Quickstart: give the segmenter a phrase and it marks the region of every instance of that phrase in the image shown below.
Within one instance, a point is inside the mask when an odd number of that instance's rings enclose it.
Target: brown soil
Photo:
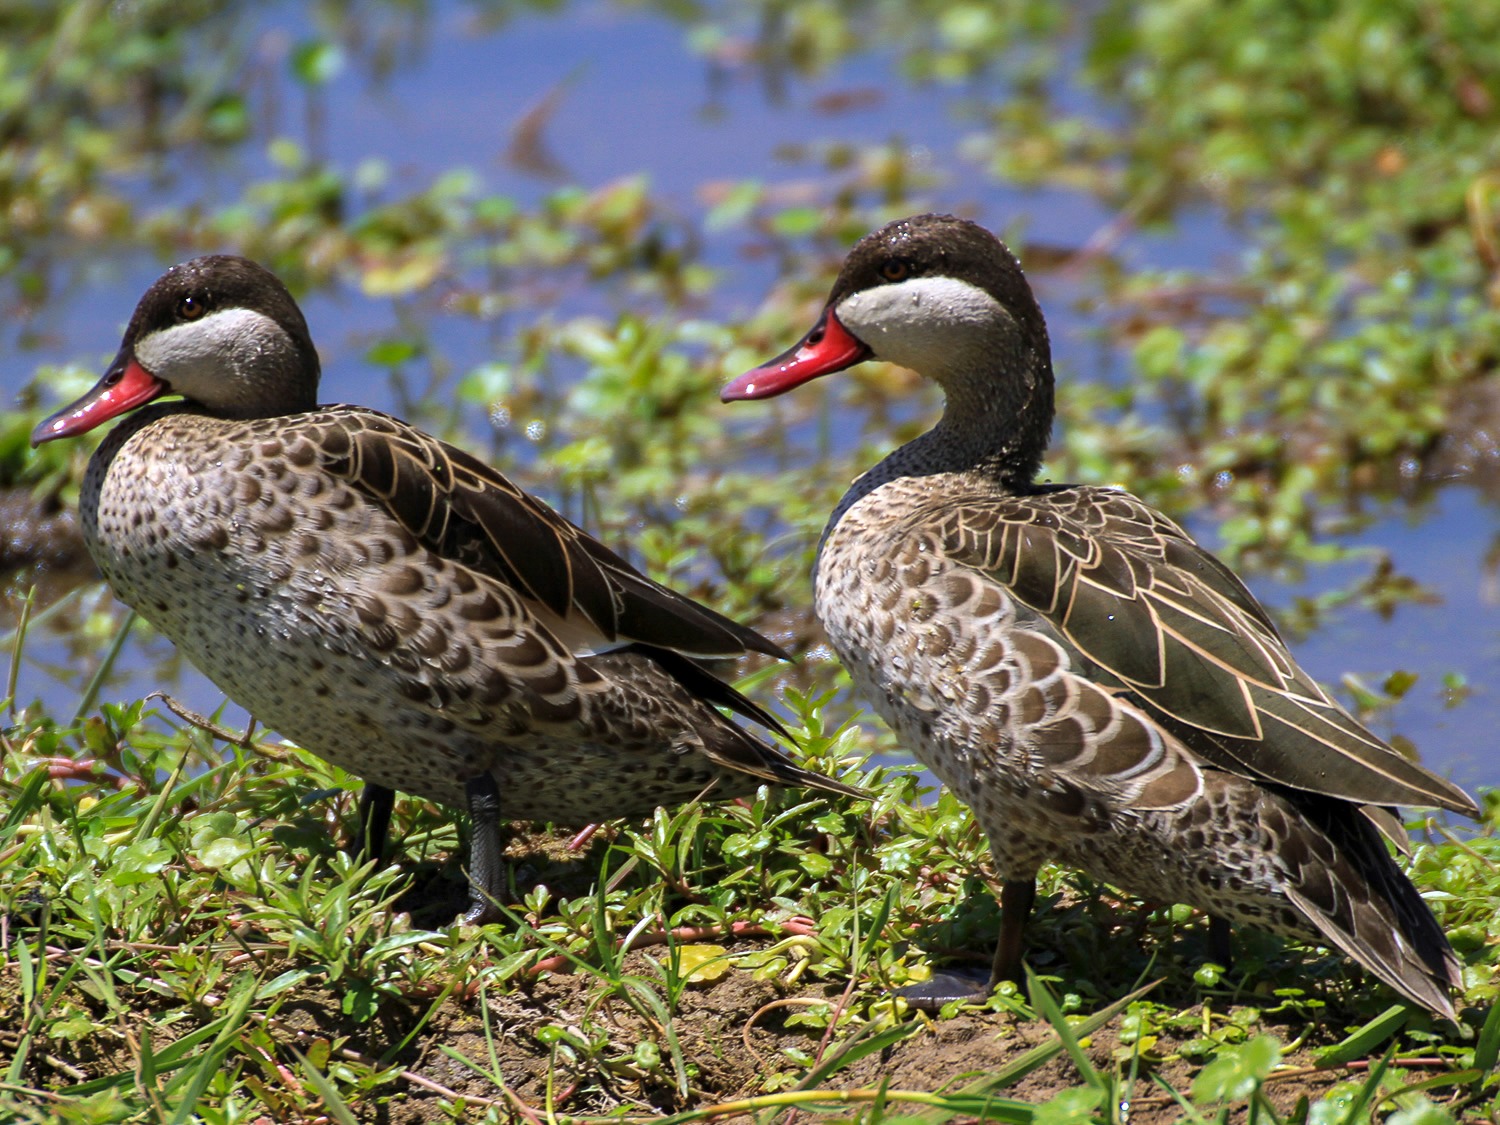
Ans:
[[[802,1060],[840,1049],[840,1036],[824,1047],[822,1028],[791,1023],[812,1002],[837,1006],[844,990],[840,982],[805,982],[795,990],[735,968],[716,981],[687,987],[671,1025],[689,1072],[689,1094],[684,1098],[675,1084],[669,1039],[663,1028],[587,974],[553,974],[509,991],[462,985],[430,1011],[436,995],[386,1002],[374,1020],[362,1023],[342,1013],[336,993],[313,987],[283,1002],[272,1019],[256,1018],[248,1039],[259,1044],[244,1055],[232,1051],[224,1066],[266,1077],[261,1089],[302,1088],[301,1105],[317,1104],[292,1050],[335,1066],[339,1061],[390,1066],[386,1079],[350,1105],[358,1121],[395,1125],[455,1121],[453,1106],[462,1098],[476,1119],[491,1104],[503,1105],[502,1120],[542,1120],[548,1105],[559,1114],[654,1116],[790,1088],[807,1068]],[[969,1011],[943,1021],[912,1013],[922,1027],[893,1047],[834,1072],[825,1087],[955,1092],[1054,1037],[1048,1025],[1002,1013]],[[157,1054],[195,1027],[182,1020],[169,1027],[154,1023],[149,991],[123,998],[135,1010],[111,1024],[100,1005],[98,1030],[79,1040],[32,1048],[23,1083],[44,1089],[138,1069],[144,1033]],[[1129,1116],[1133,1125],[1182,1121],[1182,1111],[1152,1080],[1153,1072],[1185,1095],[1198,1068],[1179,1058],[1139,1072]],[[1080,1084],[1078,1072],[1063,1052],[995,1096],[1037,1104]],[[1333,1084],[1363,1075],[1339,1070],[1295,1075],[1266,1084],[1271,1100],[1284,1115],[1305,1095],[1315,1100]],[[0,979],[0,1057],[12,1057],[23,1020],[14,973]],[[1095,1068],[1125,1076],[1130,1066],[1114,1024],[1084,1041]],[[594,1053],[556,1049],[536,1032],[557,1026],[586,1030],[598,1045]],[[656,974],[640,952],[626,957],[625,972],[650,980]],[[655,1044],[661,1065],[642,1067],[633,1053],[640,1043]],[[1157,1059],[1172,1056],[1180,1044],[1164,1036],[1153,1048]],[[1268,1028],[1284,1042],[1295,1040],[1303,1029],[1288,1025]],[[1308,1065],[1317,1043],[1306,1045],[1286,1063]],[[734,942],[734,952],[748,952],[767,943],[762,939]],[[1428,1091],[1438,1101],[1451,1090]]]
[[[816,1028],[788,1026],[787,1019],[804,1008],[799,999],[838,1004],[841,988],[818,984],[788,992],[745,971],[733,971],[714,983],[690,987],[679,1005],[673,1029],[692,1072],[689,1098],[683,1099],[673,1085],[667,1042],[661,1030],[616,997],[601,1002],[598,983],[583,976],[553,975],[523,990],[488,997],[488,1018],[478,998],[445,1000],[411,1045],[393,1060],[403,1073],[354,1110],[361,1121],[400,1125],[453,1120],[447,1109],[457,1094],[478,1108],[499,1101],[521,1120],[548,1105],[567,1116],[626,1112],[646,1116],[703,1107],[790,1087],[804,1068],[784,1052],[817,1055],[823,1034]],[[1049,1025],[994,1012],[972,1012],[941,1021],[913,1014],[924,1028],[885,1052],[867,1057],[833,1075],[825,1085],[838,1089],[876,1088],[954,1092],[1053,1037]],[[399,1043],[406,1030],[399,1020],[382,1025],[348,1026],[331,997],[322,1004],[306,1002],[284,1012],[275,1037],[304,1051],[319,1037],[348,1034],[347,1049],[367,1058],[378,1057]],[[1038,1104],[1080,1084],[1078,1072],[1063,1053],[996,1095]],[[609,1047],[591,1060],[557,1054],[534,1035],[539,1028],[560,1023],[577,1027],[587,1021],[608,1028]],[[1268,1083],[1267,1091],[1280,1112],[1287,1113],[1303,1095],[1314,1099],[1351,1073],[1329,1070]],[[1129,1119],[1141,1125],[1181,1121],[1181,1110],[1142,1069]],[[1114,1070],[1120,1042],[1115,1028],[1105,1028],[1087,1040],[1092,1063],[1105,1073]],[[1158,1065],[1154,1071],[1185,1095],[1198,1068],[1180,1059]],[[662,1050],[663,1067],[649,1075],[630,1064],[629,1053],[640,1042],[653,1042]],[[632,954],[626,969],[649,976],[644,960]],[[1295,1038],[1300,1028],[1272,1028],[1284,1042]],[[505,1088],[491,1080],[493,1056]],[[1306,1051],[1285,1061],[1311,1065]],[[1169,1055],[1175,1044],[1163,1039],[1157,1051]]]

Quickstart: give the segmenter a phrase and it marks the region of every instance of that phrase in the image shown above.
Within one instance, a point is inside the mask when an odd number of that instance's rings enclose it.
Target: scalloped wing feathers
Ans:
[[[1229,570],[1190,539],[1180,527],[1126,493],[1110,489],[1079,487],[949,506],[938,513],[915,513],[909,523],[932,527],[947,558],[992,575],[1015,598],[1044,617],[1076,650],[1128,690],[1207,762],[1246,776],[1361,803],[1434,805],[1475,816],[1478,809],[1463,791],[1401,756],[1354,719],[1298,666],[1262,607]]]
[[[751,650],[784,659],[787,655],[768,639],[647,578],[626,561],[483,462],[392,417],[359,407],[331,407],[307,421],[320,427],[322,466],[380,502],[404,528],[432,551],[500,580],[548,612],[538,616],[567,622],[569,639],[603,647],[639,642],[702,658],[735,657]]]

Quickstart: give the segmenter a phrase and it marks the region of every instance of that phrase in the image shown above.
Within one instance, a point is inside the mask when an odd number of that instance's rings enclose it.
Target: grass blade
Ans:
[[[289,1048],[298,1060],[304,1074],[319,1095],[328,1113],[342,1125],[359,1125],[355,1117],[330,1080],[300,1051],[293,1047]]]
[[[1341,1066],[1367,1056],[1371,1050],[1397,1033],[1407,1023],[1410,1013],[1406,1004],[1397,1004],[1389,1008],[1337,1044],[1315,1053],[1320,1066]]]
[[[137,618],[135,610],[129,610],[98,667],[95,671],[79,701],[70,725],[73,729],[79,727],[94,707],[105,680],[111,671]]]
[[[50,782],[46,767],[38,766],[27,775],[15,800],[0,823],[0,843],[14,837],[18,828],[29,820],[31,816],[42,804],[42,791]]]
[[[1063,1048],[1068,1054],[1084,1081],[1092,1088],[1101,1089],[1108,1083],[1093,1065],[1079,1043],[1080,1037],[1067,1021],[1049,990],[1027,964],[1025,968],[1028,988],[1033,1007],[1053,1028]]]
[[[33,585],[28,591],[20,606],[18,621],[13,634],[14,640],[12,647],[10,668],[7,680],[6,701],[10,716],[14,721],[16,714],[16,698],[22,654],[33,608],[36,590]]]
[[[32,961],[30,944],[23,940],[16,944],[16,958],[21,980],[21,997],[23,1009],[28,1013],[25,1027],[21,1035],[6,1076],[9,1083],[19,1085],[23,1076],[32,1040],[36,1032],[41,1012],[40,1006],[36,1003],[39,984],[36,967]]]
[[[1366,1108],[1371,1104],[1399,1044],[1393,1043],[1377,1065],[1372,1066],[1367,1079],[1348,1106],[1342,1120],[1347,1125],[1353,1125],[1364,1120]]]
[[[920,1021],[913,1020],[876,1032],[870,1030],[879,1025],[867,1024],[841,1046],[840,1050],[827,1057],[798,1083],[798,1090],[812,1089],[840,1070],[852,1065],[871,1054],[883,1051],[922,1029]]]
[[[996,1091],[1006,1088],[1047,1063],[1065,1048],[1061,1040],[1055,1037],[1052,1041],[1035,1046],[996,1071],[961,1089],[955,1096],[971,1098],[988,1098]],[[1160,981],[1153,981],[1116,1001],[1073,1026],[1070,1030],[1077,1038],[1092,1035],[1157,986]],[[936,1109],[929,1112],[902,1117],[903,1125],[942,1125],[958,1114],[956,1110]]]
[[[1481,1072],[1481,1078],[1474,1083],[1473,1093],[1478,1095],[1484,1076],[1495,1073],[1497,1063],[1500,1059],[1500,1003],[1492,1003],[1475,1047],[1474,1066]]]
[[[169,1125],[185,1125],[195,1117],[199,1102],[208,1085],[218,1073],[223,1059],[244,1025],[256,992],[257,980],[251,972],[241,973],[229,990],[229,1009],[211,1046],[193,1060],[198,1065],[176,1081],[185,1083]],[[157,1060],[158,1071],[162,1070],[160,1056]]]

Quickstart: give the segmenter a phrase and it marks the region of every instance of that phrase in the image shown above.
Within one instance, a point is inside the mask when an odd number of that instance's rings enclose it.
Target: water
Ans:
[[[1375,688],[1396,669],[1417,674],[1417,682],[1399,704],[1371,726],[1384,737],[1403,736],[1420,749],[1423,761],[1468,787],[1500,781],[1497,720],[1500,716],[1500,594],[1492,551],[1497,530],[1494,504],[1473,488],[1449,485],[1417,510],[1391,510],[1349,541],[1351,546],[1380,548],[1388,552],[1396,569],[1432,592],[1436,600],[1428,604],[1402,604],[1387,618],[1370,609],[1345,608],[1293,648],[1306,668],[1324,683],[1336,683],[1348,672]],[[1338,585],[1344,576],[1332,567],[1293,585],[1253,581],[1254,590],[1270,605],[1284,608],[1296,596],[1313,596]],[[1447,676],[1462,676],[1470,693],[1462,702],[1452,700],[1443,683]],[[1355,576],[1368,573],[1368,562],[1350,564]]]
[[[588,189],[640,173],[689,224],[702,218],[716,183],[755,178],[817,201],[827,179],[814,160],[785,160],[780,155],[826,138],[875,143],[900,138],[918,166],[940,174],[928,197],[942,209],[967,209],[996,229],[1023,230],[1029,243],[1076,249],[1113,218],[1093,200],[1059,191],[1027,191],[992,183],[962,153],[979,90],[914,86],[901,78],[893,52],[859,53],[821,78],[771,77],[749,65],[711,64],[688,50],[682,27],[650,13],[585,3],[556,15],[520,14],[494,32],[476,32],[473,13],[456,5],[437,5],[424,37],[382,82],[352,66],[324,91],[315,144],[345,169],[375,157],[390,165],[395,183],[418,188],[455,165],[471,168],[486,189],[533,203],[555,186],[547,166]],[[1416,509],[1393,507],[1345,541],[1389,551],[1397,567],[1438,593],[1436,604],[1402,605],[1391,617],[1345,608],[1296,648],[1311,672],[1327,683],[1352,672],[1374,685],[1398,667],[1418,674],[1416,687],[1375,724],[1383,734],[1409,737],[1429,764],[1468,785],[1500,781],[1493,731],[1500,726],[1500,600],[1488,556],[1497,532],[1494,506],[1472,489],[1450,486]],[[0,354],[0,377],[14,390],[42,363],[74,360],[102,369],[138,296],[162,266],[144,253],[121,252],[81,260],[73,283],[28,329],[40,346]],[[325,360],[324,399],[396,409],[395,396],[362,362],[368,340],[395,327],[389,305],[348,292],[314,294],[304,305]],[[1036,277],[1063,379],[1128,379],[1121,356],[1097,340],[1098,313],[1079,313],[1087,279],[1042,273]],[[1171,232],[1127,233],[1114,252],[1131,264],[1198,267],[1235,259],[1241,243],[1219,214],[1199,207],[1182,213]],[[213,711],[223,697],[159,642],[131,644],[104,697],[127,700],[164,686],[196,710]],[[698,315],[712,320],[745,314],[771,284],[773,264],[741,255],[742,233],[702,232],[705,260],[727,276]],[[296,133],[307,102],[278,60],[285,48],[313,33],[303,7],[283,4],[256,16],[255,47],[276,79],[268,99],[283,130]],[[20,699],[40,698],[61,718],[71,713],[84,670],[62,635],[34,637],[20,681]],[[260,150],[207,169],[185,164],[159,198],[185,202],[234,195],[237,179],[266,174]],[[1274,607],[1339,587],[1366,564],[1313,571],[1293,584],[1251,575],[1255,590]],[[459,371],[490,358],[491,340],[471,322],[446,317],[437,329]],[[516,163],[511,129],[549,96],[557,101],[524,168]],[[601,299],[588,290],[564,294],[556,315],[568,315]],[[1470,685],[1469,697],[1451,706],[1441,681],[1456,674]],[[1193,531],[1212,543],[1213,521],[1203,518]]]

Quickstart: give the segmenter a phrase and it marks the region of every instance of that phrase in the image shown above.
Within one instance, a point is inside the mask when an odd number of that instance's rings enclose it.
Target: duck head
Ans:
[[[720,391],[723,402],[774,397],[817,377],[875,358],[895,363],[940,383],[947,399],[942,427],[953,449],[972,450],[976,461],[1000,457],[1007,477],[1031,477],[1045,448],[1053,414],[1052,368],[1045,321],[1017,259],[999,239],[977,223],[947,215],[926,214],[896,221],[862,238],[850,251],[814,328],[790,350],[732,381]]]
[[[238,256],[212,254],[170,267],[143,295],[126,330],[118,354],[94,388],[42,422],[31,433],[32,444],[78,435],[164,395],[177,394],[214,415],[231,418],[267,417],[310,410],[315,406],[321,367],[304,318],[291,294],[276,276],[257,263]]]

